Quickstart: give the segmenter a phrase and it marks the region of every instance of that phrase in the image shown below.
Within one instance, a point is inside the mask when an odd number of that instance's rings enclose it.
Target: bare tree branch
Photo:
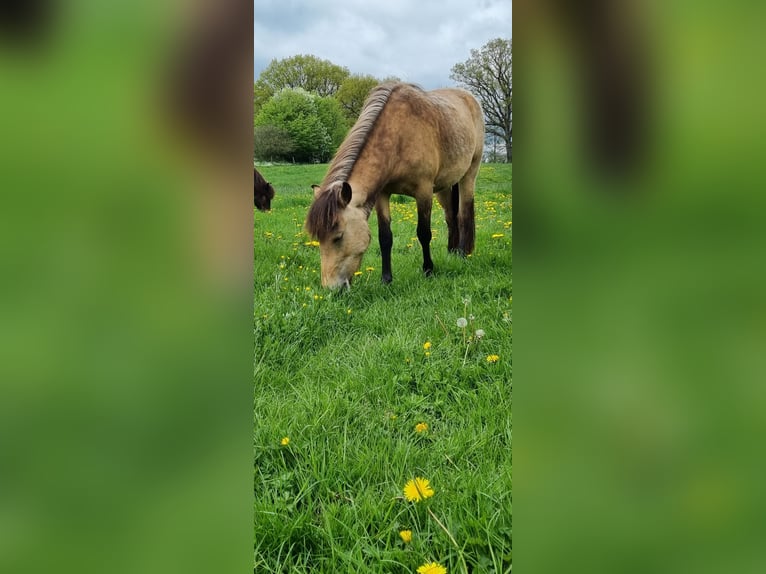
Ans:
[[[471,92],[479,99],[484,110],[487,132],[503,139],[508,161],[512,161],[512,40],[498,38],[488,42],[479,50],[471,50],[471,57],[464,62],[456,64],[452,69],[451,78]]]

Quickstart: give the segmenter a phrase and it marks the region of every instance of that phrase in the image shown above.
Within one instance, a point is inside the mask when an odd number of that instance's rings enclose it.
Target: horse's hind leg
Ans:
[[[473,252],[475,241],[475,225],[474,196],[475,182],[480,165],[480,156],[471,166],[469,170],[460,181],[458,185],[459,189],[459,207],[457,211],[457,218],[459,233],[458,251],[463,255],[467,255]]]
[[[393,242],[393,238],[391,228],[391,221],[389,200],[389,196],[380,194],[376,203],[376,210],[378,225],[378,234],[382,260],[382,274],[381,279],[382,283],[387,284],[392,281],[391,262],[391,254]]]
[[[430,252],[430,242],[432,237],[431,226],[432,197],[430,193],[425,196],[420,196],[416,199],[417,205],[418,218],[417,229],[417,236],[421,245],[423,253],[423,271],[426,276],[431,276],[434,267]]]
[[[457,251],[459,244],[458,211],[459,199],[459,187],[457,183],[450,188],[440,190],[436,195],[439,202],[444,209],[445,219],[448,229],[448,251],[451,252]]]

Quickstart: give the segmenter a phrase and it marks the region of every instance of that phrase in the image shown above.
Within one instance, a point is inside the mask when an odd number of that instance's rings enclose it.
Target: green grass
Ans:
[[[483,165],[476,187],[477,242],[474,254],[464,259],[447,253],[444,214],[435,201],[432,220],[435,275],[427,279],[421,272],[422,254],[415,235],[416,213],[413,200],[396,196],[392,202],[394,245],[392,257],[393,284],[380,284],[380,252],[375,238],[363,261],[362,272],[349,291],[329,292],[319,286],[319,250],[301,228],[312,198],[311,183],[321,183],[327,165],[258,167],[277,190],[270,213],[254,212],[255,308],[254,489],[255,573],[410,573],[426,562],[439,562],[451,572],[510,572],[512,549],[511,445],[512,347],[511,165]],[[436,494],[419,503],[405,501],[402,488],[415,475],[429,479]],[[404,545],[398,534],[403,528],[413,531],[412,543]],[[473,318],[464,333],[455,323],[459,317]],[[378,236],[374,213],[370,220],[373,239]],[[415,424],[426,422],[429,430],[417,434]],[[477,328],[486,333],[478,343],[472,336]],[[487,361],[489,354],[500,357],[495,363]]]

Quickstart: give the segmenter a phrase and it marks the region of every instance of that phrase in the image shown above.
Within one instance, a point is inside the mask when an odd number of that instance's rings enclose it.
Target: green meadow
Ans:
[[[312,197],[311,184],[320,183],[328,166],[256,166],[277,191],[270,213],[254,211],[254,573],[418,573],[507,573],[512,567],[512,165],[484,164],[478,178],[476,196],[476,250],[466,259],[446,253],[447,232],[442,210],[435,201],[432,215],[434,275],[426,279],[421,272],[422,252],[415,236],[416,208],[411,198],[392,197],[393,283],[382,286],[375,214],[369,218],[373,240],[351,289],[332,292],[321,288],[319,249],[302,228]]]

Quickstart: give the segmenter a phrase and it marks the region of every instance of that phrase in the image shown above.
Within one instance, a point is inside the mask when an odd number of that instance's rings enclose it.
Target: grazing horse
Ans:
[[[432,199],[434,194],[444,209],[448,230],[448,250],[465,255],[473,252],[475,231],[474,210],[474,188],[483,153],[484,125],[482,110],[476,99],[467,91],[451,88],[427,92],[414,85],[401,83],[385,83],[373,89],[367,99],[357,121],[335,155],[321,186],[312,186],[315,196],[306,219],[306,230],[320,242],[322,286],[331,287],[349,286],[372,239],[368,221],[373,205],[376,210],[382,261],[382,283],[392,282],[391,255],[393,240],[391,229],[390,198],[392,194],[408,195],[416,200],[418,216],[417,235],[423,251],[423,271],[427,276],[433,272],[433,263],[430,255]]]
[[[271,209],[270,204],[271,200],[274,198],[275,192],[272,185],[264,179],[260,173],[254,168],[254,206],[261,211],[267,211]]]

